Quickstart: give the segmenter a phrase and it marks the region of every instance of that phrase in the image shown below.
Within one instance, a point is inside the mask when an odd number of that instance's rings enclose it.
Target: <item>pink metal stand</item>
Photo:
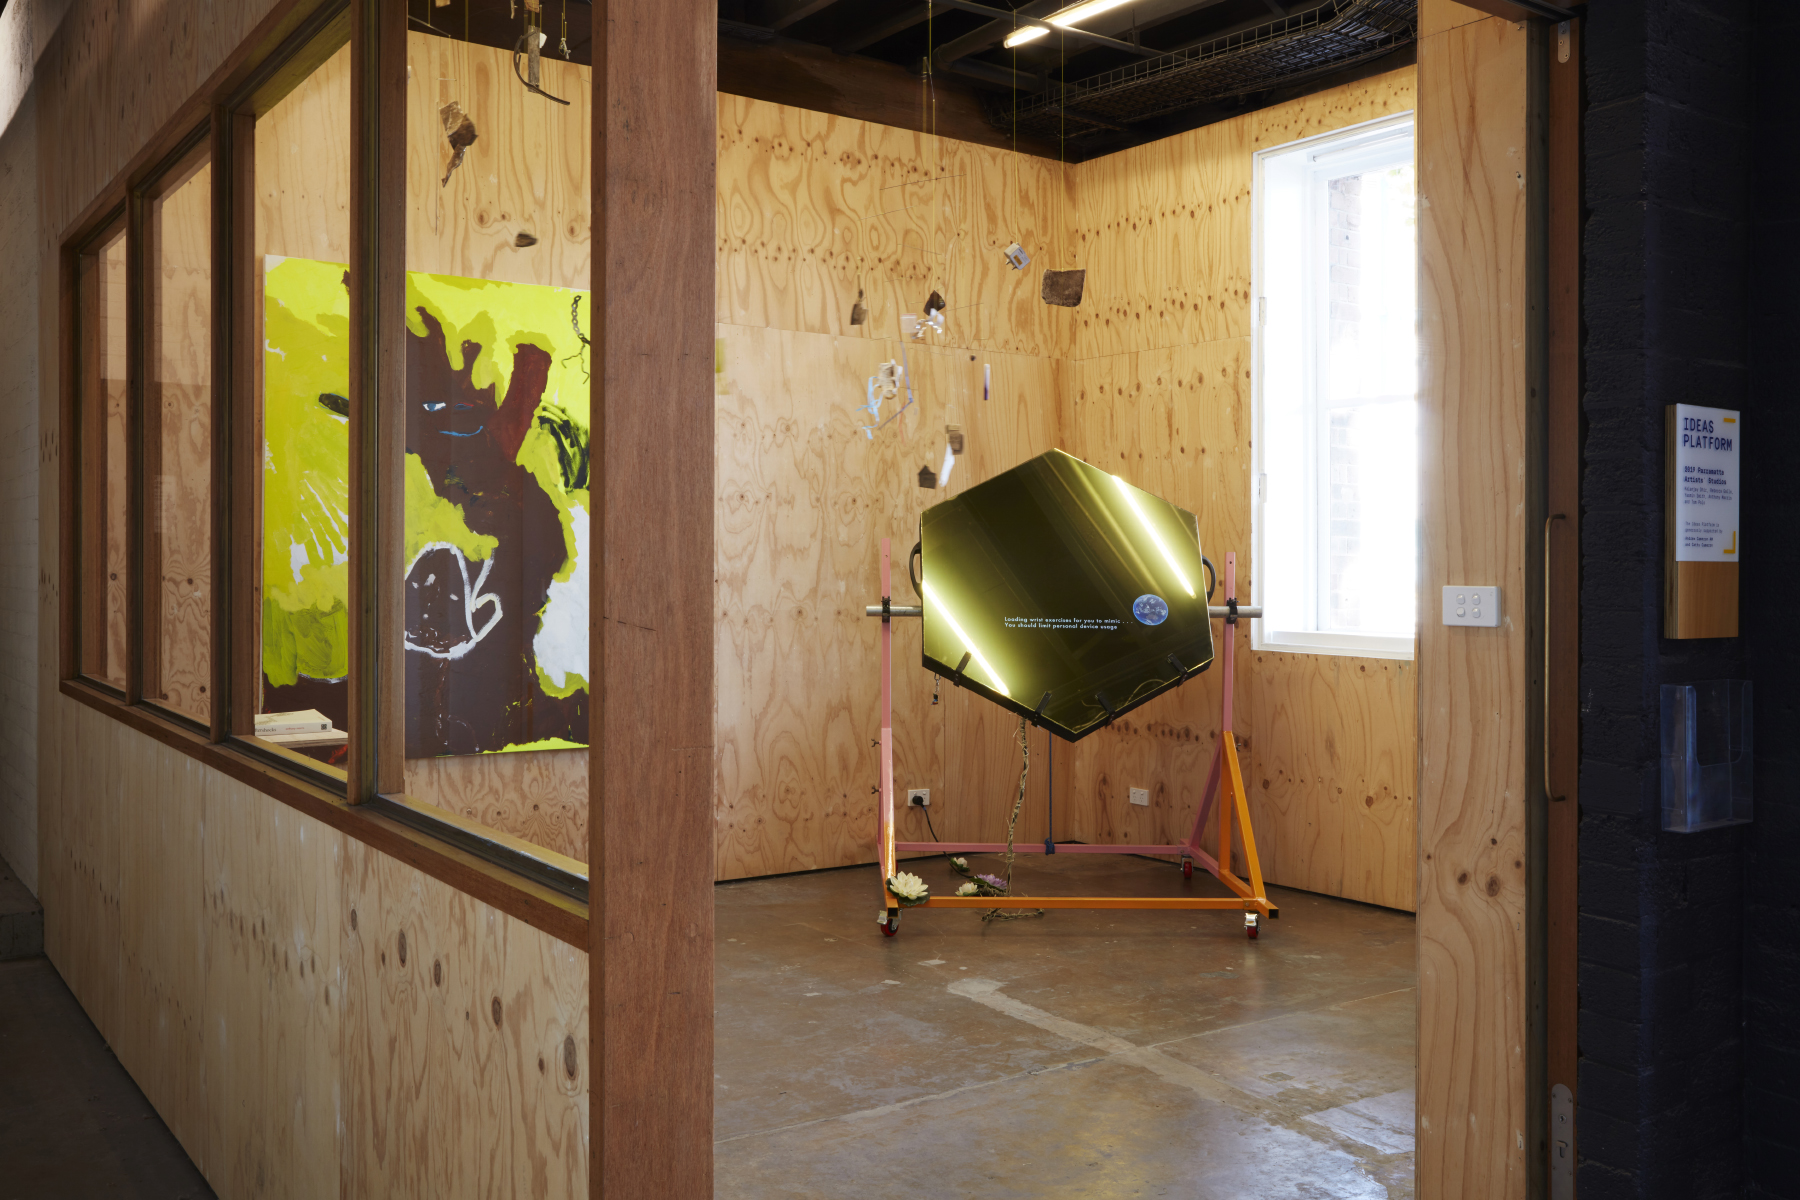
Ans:
[[[1192,863],[1197,862],[1235,893],[1229,897],[934,897],[913,907],[950,908],[1023,908],[1232,910],[1246,912],[1246,933],[1257,937],[1256,916],[1278,917],[1278,908],[1268,901],[1251,827],[1234,738],[1235,623],[1240,611],[1235,602],[1235,553],[1227,553],[1224,575],[1225,605],[1212,608],[1212,616],[1224,620],[1222,730],[1209,770],[1203,798],[1187,840],[1175,845],[1109,845],[1057,844],[1052,852],[1040,843],[1015,844],[1015,854],[1119,854],[1180,856],[1185,875],[1191,877]],[[878,811],[878,843],[883,884],[883,932],[891,936],[898,930],[900,905],[885,884],[895,873],[898,853],[1005,853],[1005,842],[901,842],[895,840],[892,740],[892,615],[922,615],[918,609],[895,610],[891,605],[891,539],[881,541],[882,606],[867,611],[883,617],[881,636],[881,778]],[[1249,880],[1240,879],[1231,869],[1234,822],[1242,841]],[[1218,837],[1210,854],[1200,843],[1216,805]],[[1241,615],[1261,615],[1252,608]]]

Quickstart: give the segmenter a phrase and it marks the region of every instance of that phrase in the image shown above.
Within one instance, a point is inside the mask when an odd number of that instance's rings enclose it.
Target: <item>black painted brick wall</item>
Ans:
[[[1583,475],[1579,1186],[1584,1200],[1618,1197],[1730,1198],[1743,1194],[1744,829],[1680,835],[1660,832],[1659,715],[1661,684],[1744,676],[1746,640],[1667,641],[1661,638],[1664,406],[1680,401],[1743,408],[1750,422],[1747,310],[1751,169],[1750,0],[1613,0],[1590,6],[1586,45],[1584,286],[1585,360]]]
[[[1756,685],[1757,817],[1747,829],[1744,895],[1745,1179],[1748,1196],[1800,1198],[1800,901],[1800,638],[1791,614],[1800,585],[1800,390],[1796,382],[1796,355],[1800,348],[1800,119],[1800,67],[1795,64],[1800,17],[1791,1],[1757,0],[1752,44],[1755,145],[1752,174],[1749,298],[1749,390],[1755,421],[1745,442],[1747,491],[1753,499],[1744,522],[1746,549],[1742,606],[1749,672]]]

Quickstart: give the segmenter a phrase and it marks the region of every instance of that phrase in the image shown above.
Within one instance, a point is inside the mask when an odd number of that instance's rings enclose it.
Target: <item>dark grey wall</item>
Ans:
[[[1754,405],[1755,436],[1745,441],[1748,511],[1744,522],[1745,544],[1756,548],[1745,566],[1743,606],[1747,666],[1756,688],[1758,769],[1755,822],[1745,830],[1744,913],[1745,1179],[1748,1196],[1800,1198],[1800,794],[1800,637],[1788,615],[1800,585],[1800,390],[1794,361],[1800,345],[1800,84],[1794,39],[1800,38],[1800,15],[1789,0],[1758,0],[1753,9],[1751,98],[1754,116],[1748,293],[1749,394]]]
[[[1663,536],[1662,427],[1664,406],[1681,401],[1745,409],[1746,428],[1761,428],[1765,399],[1751,394],[1748,327],[1751,163],[1750,0],[1612,0],[1589,7],[1586,48],[1584,291],[1585,355],[1583,490],[1579,1185],[1582,1197],[1732,1197],[1744,1194],[1744,860],[1751,836],[1742,827],[1680,836],[1659,831],[1659,687],[1665,683],[1743,676],[1758,639],[1670,641],[1660,638]],[[1759,547],[1747,519],[1744,542],[1748,559],[1772,568],[1774,553]],[[1762,504],[1769,493],[1750,482],[1750,503]],[[1775,737],[1765,722],[1758,732],[1766,749]]]

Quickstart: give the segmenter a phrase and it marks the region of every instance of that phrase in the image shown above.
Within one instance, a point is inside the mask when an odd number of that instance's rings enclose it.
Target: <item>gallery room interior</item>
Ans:
[[[1784,775],[1799,653],[1773,620],[1800,553],[1783,462],[1796,192],[1772,139],[1798,119],[1774,38],[1796,18],[1763,1],[1295,0],[0,0],[0,237],[17,278],[0,296],[1,467],[15,511],[0,631],[0,1172],[23,1196],[1292,1197],[1798,1197],[1794,790]]]

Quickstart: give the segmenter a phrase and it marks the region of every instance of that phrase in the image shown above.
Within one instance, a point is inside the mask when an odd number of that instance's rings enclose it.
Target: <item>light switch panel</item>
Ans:
[[[1501,612],[1500,589],[1496,586],[1449,585],[1443,588],[1443,608],[1442,623],[1447,626],[1469,626],[1496,627],[1500,624]]]

